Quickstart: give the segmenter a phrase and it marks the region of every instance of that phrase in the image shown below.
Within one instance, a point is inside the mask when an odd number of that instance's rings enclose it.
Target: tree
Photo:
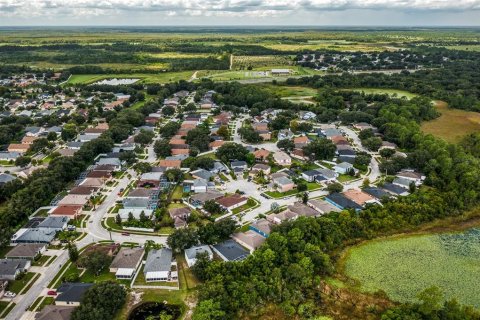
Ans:
[[[115,314],[124,305],[126,298],[126,292],[123,286],[118,283],[111,281],[103,281],[95,284],[85,292],[80,306],[74,309],[71,319],[74,320],[106,320],[113,319]]]
[[[139,162],[134,165],[134,169],[139,173],[144,173],[149,172],[152,170],[152,166],[150,163],[146,162]]]
[[[25,167],[31,162],[31,158],[27,156],[20,156],[15,160],[15,164],[16,166],[24,168]]]
[[[361,131],[360,132],[358,136],[361,140],[365,140],[369,138],[374,137],[374,133],[372,129],[365,129]]]
[[[176,252],[179,252],[186,249],[198,244],[198,236],[196,232],[192,229],[188,228],[184,228],[182,229],[176,229],[167,239],[167,243],[170,248]]]
[[[256,131],[251,127],[243,127],[238,130],[239,135],[246,141],[250,143],[258,143],[262,141],[263,141],[263,137],[261,137],[257,131]]]
[[[418,294],[418,299],[422,302],[419,307],[419,311],[426,315],[433,315],[437,311],[441,309],[444,296],[443,292],[437,287],[433,286],[428,288],[424,290]]]
[[[297,186],[297,190],[300,192],[307,191],[308,188],[306,184],[304,183],[298,183]]]
[[[104,269],[110,265],[111,259],[106,253],[99,250],[92,250],[82,255],[79,260],[79,264],[84,267],[89,271],[98,276]]]
[[[332,141],[327,139],[321,138],[312,141],[312,142],[305,146],[302,149],[307,157],[311,160],[327,160],[332,158],[335,156],[336,148]]]
[[[76,137],[77,133],[76,124],[72,123],[68,123],[64,125],[61,132],[61,136],[62,140],[67,141],[73,140]]]
[[[297,128],[297,132],[308,133],[306,132],[311,132],[313,128],[313,125],[310,123],[306,122],[302,122],[298,124]]]
[[[166,116],[171,116],[175,114],[175,108],[171,106],[166,106],[162,108],[162,114]]]
[[[309,194],[306,192],[305,191],[302,195],[302,201],[305,205],[308,201],[309,199]]]
[[[382,139],[377,137],[373,137],[363,140],[362,141],[362,145],[366,148],[372,151],[378,151],[378,150],[382,145]]]
[[[154,145],[154,151],[158,158],[163,158],[167,157],[171,155],[171,146],[169,140],[163,139],[161,140],[157,140]]]
[[[142,145],[143,146],[144,146],[151,143],[155,135],[156,134],[152,131],[142,129],[134,138],[134,142]]]
[[[327,190],[330,194],[334,193],[338,193],[343,191],[343,185],[337,182],[333,183],[332,183],[327,186]]]
[[[187,144],[192,148],[198,149],[200,153],[201,152],[204,152],[209,150],[209,144],[211,140],[210,135],[210,131],[207,129],[200,127],[198,127],[191,130],[187,133],[186,139],[185,139]]]
[[[171,121],[172,122],[169,122],[159,129],[159,131],[162,137],[166,139],[168,139],[174,136],[180,128],[181,127],[180,123]]]
[[[221,161],[225,163],[229,163],[232,160],[246,160],[247,156],[249,152],[245,147],[239,144],[230,142],[223,145],[217,150],[216,155]]]
[[[204,170],[209,170],[213,168],[214,166],[215,161],[211,158],[209,157],[201,157],[193,158],[192,156],[193,161],[189,166],[191,170],[195,170],[199,168],[206,169]]]
[[[225,211],[218,203],[213,200],[208,200],[204,202],[203,209],[209,213],[213,215],[221,214]]]
[[[223,137],[224,140],[228,140],[229,136],[229,132],[228,127],[229,126],[223,125],[218,129],[217,134],[222,137]]]
[[[173,168],[165,171],[165,174],[169,182],[179,183],[183,181],[184,176],[183,171],[177,168]]]
[[[287,152],[291,152],[295,147],[293,140],[287,139],[282,139],[284,140],[279,140],[277,143],[277,147]]]
[[[236,222],[231,219],[223,219],[215,223],[210,223],[203,225],[198,229],[198,233],[199,241],[204,244],[215,244],[229,238],[234,231],[238,227]]]
[[[51,145],[51,143],[45,138],[40,138],[33,141],[33,143],[31,145],[29,150],[34,153],[36,153],[44,150],[45,149],[50,147]]]
[[[115,223],[119,226],[123,225],[122,224],[122,220],[119,214],[118,213],[115,217]]]
[[[206,280],[206,275],[207,269],[210,264],[211,263],[210,258],[207,252],[196,253],[196,261],[194,265],[191,268],[192,271],[198,279],[202,281]]]
[[[121,161],[125,161],[129,166],[135,163],[137,159],[136,153],[133,151],[125,151],[120,153],[119,158]]]
[[[214,300],[204,300],[199,303],[195,309],[194,314],[193,312],[192,320],[221,320],[226,318],[226,314],[222,309],[219,302],[215,302]]]
[[[381,156],[387,159],[391,158],[395,153],[396,151],[394,149],[388,148],[384,148],[379,151],[380,156]]]
[[[79,254],[77,246],[73,243],[69,242],[67,246],[69,257],[70,261],[75,262],[78,260],[79,256]]]
[[[196,111],[196,105],[193,103],[189,103],[185,106],[184,106],[183,110],[187,112],[191,112]]]
[[[359,166],[367,166],[370,164],[371,160],[371,155],[365,152],[358,152],[356,155],[355,160],[355,164]]]
[[[57,134],[54,132],[49,132],[47,136],[47,140],[50,141],[56,141],[58,138]]]

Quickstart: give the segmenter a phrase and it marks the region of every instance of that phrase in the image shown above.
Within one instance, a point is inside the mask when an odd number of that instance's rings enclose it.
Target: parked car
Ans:
[[[6,293],[5,291],[4,297],[10,298],[14,298],[16,295],[15,293],[8,291]]]
[[[53,290],[49,290],[47,293],[47,295],[52,296],[56,296],[57,294],[57,292]]]
[[[122,232],[121,235],[125,236],[129,236],[131,234],[127,232]]]

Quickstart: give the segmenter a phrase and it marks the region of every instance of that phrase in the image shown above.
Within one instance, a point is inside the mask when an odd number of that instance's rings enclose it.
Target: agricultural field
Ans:
[[[411,99],[419,95],[407,91],[394,89],[373,88],[354,88],[352,89],[345,89],[348,90],[362,92],[366,94],[387,94],[391,96],[396,96],[400,98],[404,97],[408,99]]]
[[[403,302],[411,302],[416,301],[416,295],[423,290],[432,286],[436,286],[444,290],[446,299],[456,298],[460,303],[480,308],[480,295],[478,295],[478,276],[480,272],[480,229],[471,229],[464,232],[420,235],[389,238],[369,241],[364,244],[351,248],[346,254],[341,264],[346,275],[358,282],[358,289],[368,292],[385,291],[392,300]]]
[[[453,143],[459,142],[463,137],[469,134],[480,130],[480,113],[449,108],[445,102],[437,101],[436,104],[437,110],[442,113],[439,118],[429,121],[423,122],[421,126],[422,131],[433,135]]]
[[[292,65],[293,65],[293,61],[291,57],[287,56],[272,55],[270,56],[239,56],[233,55],[232,70],[249,70],[254,68],[274,66],[283,65],[287,68]]]

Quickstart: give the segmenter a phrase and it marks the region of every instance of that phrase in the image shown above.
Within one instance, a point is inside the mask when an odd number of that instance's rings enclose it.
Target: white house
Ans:
[[[203,245],[200,246],[192,247],[185,250],[185,258],[188,266],[191,267],[196,263],[198,254],[205,253],[206,253],[211,261],[213,258],[213,253],[209,246]]]

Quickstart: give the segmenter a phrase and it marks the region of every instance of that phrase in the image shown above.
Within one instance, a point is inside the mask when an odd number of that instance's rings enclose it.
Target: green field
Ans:
[[[422,131],[443,139],[448,142],[457,143],[465,136],[474,132],[480,131],[480,113],[448,108],[448,106],[445,102],[437,101],[436,104],[437,109],[442,115],[438,118],[430,121],[422,122],[421,127]]]
[[[193,76],[193,71],[182,71],[180,72],[169,72],[146,74],[139,74],[135,73],[129,74],[101,74],[103,75],[92,74],[72,75],[69,80],[67,84],[90,84],[104,79],[121,78],[130,78],[140,79],[141,82],[148,83],[165,83],[173,81],[184,80],[188,80]]]
[[[344,262],[344,271],[346,275],[358,281],[360,290],[371,292],[384,290],[391,299],[402,302],[415,301],[418,293],[431,286],[437,286],[443,290],[447,299],[456,298],[460,303],[480,308],[480,296],[478,292],[478,276],[480,272],[480,229],[472,229],[461,233],[453,233],[433,234],[391,238],[369,241],[362,245],[351,248],[347,253]]]
[[[372,88],[354,88],[352,89],[345,89],[348,90],[360,92],[364,92],[366,94],[387,94],[391,96],[396,96],[401,98],[404,97],[408,99],[411,99],[419,95],[410,92],[401,90],[393,89]]]

